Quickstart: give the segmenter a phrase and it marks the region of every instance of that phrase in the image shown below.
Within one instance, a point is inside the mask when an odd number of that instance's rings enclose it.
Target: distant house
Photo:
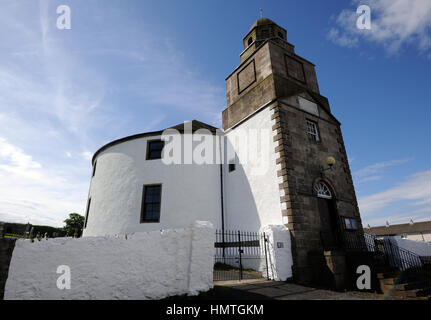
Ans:
[[[366,229],[365,232],[378,236],[399,236],[403,239],[406,239],[416,241],[420,241],[431,242],[431,221],[425,221],[423,222],[413,222],[402,224],[384,226],[372,227]]]

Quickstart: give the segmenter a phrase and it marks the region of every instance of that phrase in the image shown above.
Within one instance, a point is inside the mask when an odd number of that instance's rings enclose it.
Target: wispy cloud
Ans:
[[[379,162],[365,167],[361,169],[357,170],[352,173],[353,178],[356,184],[363,184],[369,182],[377,181],[382,179],[384,170],[389,167],[401,165],[413,159],[398,159],[400,160],[395,160]]]
[[[90,160],[92,159],[93,153],[92,153],[88,151],[84,151],[86,152],[82,152],[81,155],[84,159],[89,161]]]
[[[53,225],[61,225],[65,215],[69,212],[77,211],[81,213],[83,209],[82,202],[82,194],[86,187],[87,183],[79,182],[72,183],[73,179],[67,170],[74,168],[56,168],[55,172],[45,168],[24,151],[8,142],[4,139],[0,138],[0,188],[2,196],[0,202],[0,220],[10,220],[8,221],[39,223]],[[76,167],[83,169],[80,165]]]
[[[362,178],[357,182],[359,183],[363,183],[368,182],[381,180],[382,176],[376,175],[371,176]]]
[[[403,164],[411,160],[412,159],[401,159],[399,160],[394,160],[381,162],[373,164],[361,169],[354,172],[353,171],[353,175],[359,177],[363,177],[373,175],[384,169],[384,168],[398,165]]]
[[[215,120],[215,115],[223,109],[225,94],[223,85],[213,84],[200,72],[198,66],[181,53],[170,39],[157,35],[157,28],[148,28],[143,21],[129,20],[126,7],[119,4],[96,1],[82,3],[74,2],[72,13],[72,30],[60,31],[56,29],[56,7],[61,1],[5,1],[0,4],[0,60],[0,166],[0,220],[40,223],[60,226],[68,213],[74,211],[84,214],[91,172],[90,160],[95,150],[108,141],[130,134],[162,129],[167,117],[175,112],[187,118],[192,114],[200,114],[204,120]]]
[[[412,218],[418,220],[431,219],[431,170],[417,173],[409,176],[407,180],[393,187],[381,192],[363,197],[358,200],[362,218],[366,226],[367,223],[374,223],[388,220],[400,222],[401,221],[407,222]]]
[[[405,44],[414,44],[421,54],[428,55],[431,47],[431,1],[427,0],[369,0],[365,3],[359,0],[352,0],[352,8],[342,10],[337,17],[335,21],[336,25],[331,28],[327,35],[328,39],[340,46],[349,47],[354,47],[358,46],[361,40],[367,40],[384,46],[390,54],[397,53]],[[372,21],[371,30],[357,30],[356,23],[359,15],[356,12],[357,7],[363,4],[367,4],[371,9],[371,17]]]
[[[327,34],[327,38],[339,46],[351,48],[357,46],[359,41],[358,37],[353,37],[349,34],[340,30],[335,28],[331,28]]]

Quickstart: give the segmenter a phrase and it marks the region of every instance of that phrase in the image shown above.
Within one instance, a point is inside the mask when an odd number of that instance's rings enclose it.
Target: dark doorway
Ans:
[[[317,198],[321,224],[321,238],[323,247],[325,250],[329,250],[337,248],[339,244],[339,239],[337,223],[337,214],[335,206],[333,199]]]

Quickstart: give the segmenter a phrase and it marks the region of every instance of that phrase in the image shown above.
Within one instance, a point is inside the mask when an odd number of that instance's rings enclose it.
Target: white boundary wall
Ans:
[[[31,242],[27,240],[18,240],[13,253],[6,285],[4,299],[113,299],[161,299],[169,296],[186,294],[195,296],[201,291],[206,291],[213,287],[213,264],[215,233],[211,222],[197,222],[190,228],[137,233],[126,236],[86,237],[80,239],[60,238]],[[60,290],[57,286],[57,279],[63,275],[57,273],[57,268],[62,265],[70,266],[71,288]]]

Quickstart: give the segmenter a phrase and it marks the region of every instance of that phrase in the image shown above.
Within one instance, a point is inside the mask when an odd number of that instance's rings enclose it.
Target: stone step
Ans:
[[[398,278],[400,276],[401,272],[398,270],[394,271],[390,271],[379,273],[377,273],[377,278],[379,279],[383,279]]]
[[[392,296],[407,298],[426,297],[431,296],[431,285],[428,283],[406,283],[408,284],[394,285],[396,286],[390,285],[381,285],[381,289],[384,294],[388,293]]]
[[[416,296],[419,297],[431,297],[431,286],[425,288],[423,288],[417,291],[417,292]]]
[[[417,289],[430,288],[431,286],[431,281],[427,280],[429,281],[418,280],[420,281],[409,282],[402,284],[397,285],[397,290],[398,288],[401,290],[412,290]]]
[[[379,280],[380,284],[391,285],[399,284],[403,284],[407,282],[402,279],[401,279],[398,277],[391,277],[389,278],[379,278]]]
[[[403,281],[401,278],[401,282],[399,278],[385,278],[383,279],[379,279],[380,284],[386,286],[386,285],[395,286],[401,290],[407,290],[426,287],[431,286],[431,280],[420,280],[420,279],[412,281]]]

